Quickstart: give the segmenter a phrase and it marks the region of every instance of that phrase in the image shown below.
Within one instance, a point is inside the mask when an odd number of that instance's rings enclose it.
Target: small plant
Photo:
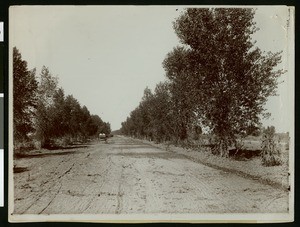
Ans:
[[[240,138],[238,138],[235,142],[235,146],[236,152],[237,152],[244,149],[245,147],[244,141]]]
[[[261,156],[262,164],[265,166],[272,166],[281,165],[282,163],[282,161],[279,147],[275,141],[275,128],[273,127],[267,127],[267,129],[265,129],[263,134],[262,137],[262,149]]]

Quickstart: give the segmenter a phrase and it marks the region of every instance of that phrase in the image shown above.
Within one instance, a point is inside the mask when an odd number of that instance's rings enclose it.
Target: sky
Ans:
[[[59,86],[63,88],[66,95],[72,94],[81,104],[87,106],[91,114],[97,114],[106,122],[110,122],[112,130],[120,129],[121,124],[138,105],[143,95],[143,91],[147,86],[153,90],[158,82],[165,80],[165,74],[162,63],[167,54],[176,46],[180,44],[171,24],[179,16],[184,7],[168,6],[151,7],[133,6],[51,6],[19,6],[10,8],[10,48],[16,46],[21,52],[23,59],[27,61],[29,69],[36,68],[38,74],[43,65],[47,66],[52,74],[59,78]],[[257,9],[255,19],[260,30],[252,38],[257,41],[256,45],[263,50],[273,52],[283,50],[283,61],[279,67],[286,69],[291,61],[287,61],[287,23],[288,13],[287,8],[269,7]],[[292,126],[291,120],[293,112],[291,86],[293,87],[293,73],[290,71],[281,77],[283,82],[278,89],[279,96],[270,98],[265,107],[273,114],[269,120],[263,120],[264,125],[274,125],[278,131],[283,132],[289,131]]]

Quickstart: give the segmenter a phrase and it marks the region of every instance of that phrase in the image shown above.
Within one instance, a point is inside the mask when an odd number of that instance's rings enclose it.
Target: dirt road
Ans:
[[[24,158],[17,159],[13,162],[19,171],[13,175],[15,184],[14,191],[15,204],[14,209],[14,214],[101,214],[152,213],[254,213],[267,213],[288,212],[288,193],[253,180],[243,178],[234,174],[214,169],[192,161],[181,155],[158,149],[129,138],[116,136],[108,140],[108,144],[100,142],[84,147],[55,151],[50,151]]]

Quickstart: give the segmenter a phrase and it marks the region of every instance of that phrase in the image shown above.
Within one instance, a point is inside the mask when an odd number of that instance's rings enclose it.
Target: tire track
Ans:
[[[43,172],[37,172],[38,163],[35,163],[32,173],[38,173],[31,180],[32,185],[40,185],[39,191],[26,194],[31,200],[18,202],[18,208],[22,213],[37,214],[116,214],[120,214],[187,213],[238,213],[278,212],[284,211],[286,204],[284,199],[287,193],[255,181],[238,176],[229,172],[213,168],[172,152],[166,152],[162,155],[157,148],[138,147],[130,140],[117,137],[112,145],[108,144],[98,144],[80,155],[73,155],[67,156],[62,160],[45,157],[39,162],[44,163]],[[19,194],[29,191],[30,188],[18,186]],[[18,175],[20,182],[27,182],[20,177],[24,175]],[[127,144],[128,146],[125,151],[121,149]]]
[[[59,177],[54,177],[51,179],[49,179],[44,182],[39,186],[46,189],[41,190],[43,191],[42,192],[35,194],[31,194],[26,198],[35,197],[34,202],[31,202],[31,204],[21,212],[19,213],[23,214],[25,213],[35,205],[37,205],[36,204],[47,192],[51,191],[53,187],[57,184],[57,180],[59,180],[68,173],[70,172],[73,167],[75,163],[73,163],[63,174],[58,176]],[[70,156],[68,160],[62,160],[59,164],[59,166],[64,164],[71,160],[73,158],[71,157]]]
[[[62,185],[60,182],[60,186],[53,197],[49,202],[39,213],[40,214],[44,212],[50,205],[54,200],[60,191],[61,187],[62,189]]]
[[[94,178],[93,178],[95,182],[97,182],[96,180],[100,175],[100,177],[105,176],[106,176],[108,172],[111,168],[111,162],[108,162],[108,165],[104,171],[100,174],[101,173],[94,174]],[[94,196],[91,196],[91,197],[87,205],[82,211],[82,213],[83,213],[89,209],[92,205],[94,200]],[[107,181],[103,180],[100,185],[100,187],[99,185],[100,191],[101,189],[106,182]],[[83,195],[87,189],[88,188],[94,183],[90,183],[88,187],[87,186],[83,192]],[[94,195],[100,196],[101,194],[102,193],[97,193]],[[112,157],[108,157],[109,161],[111,158]]]
[[[116,214],[120,214],[122,212],[123,206],[123,198],[124,192],[121,192],[122,188],[123,183],[124,184],[123,180],[124,178],[123,173],[124,175],[124,168],[122,168],[120,178],[118,187],[117,200]]]

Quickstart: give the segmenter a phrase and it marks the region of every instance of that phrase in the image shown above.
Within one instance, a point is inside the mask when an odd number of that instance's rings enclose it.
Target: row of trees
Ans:
[[[150,90],[146,89],[140,105],[136,108],[122,125],[123,134],[155,139],[174,140],[187,140],[190,134],[199,134],[204,128],[207,133],[214,135],[214,151],[227,157],[229,147],[237,144],[237,136],[251,134],[259,128],[261,117],[268,117],[264,106],[269,96],[275,95],[279,77],[285,72],[281,69],[275,70],[277,66],[281,61],[281,52],[273,53],[265,53],[255,46],[255,42],[251,39],[251,35],[258,30],[253,19],[256,11],[249,8],[190,8],[185,10],[173,24],[174,29],[182,45],[176,47],[168,54],[163,62],[163,66],[166,72],[166,82],[158,84],[153,95]]]
[[[67,143],[76,140],[84,141],[91,137],[97,136],[100,133],[110,134],[110,124],[102,121],[99,116],[90,114],[86,106],[81,106],[79,102],[71,95],[65,95],[63,89],[58,87],[58,79],[52,75],[47,67],[43,66],[40,74],[36,77],[36,69],[28,70],[27,66],[27,62],[23,60],[21,54],[15,46],[13,52],[13,97],[14,95],[13,103],[14,139],[15,145],[21,142],[32,140],[40,141],[42,147],[46,147],[59,140]]]
[[[185,113],[178,106],[178,100],[174,99],[171,92],[171,84],[168,82],[161,82],[155,87],[154,93],[148,88],[144,89],[144,94],[142,100],[137,108],[133,110],[125,122],[122,122],[121,132],[126,135],[140,138],[144,138],[157,141],[157,142],[168,141],[178,142],[187,139],[188,135],[199,135],[203,131],[197,121],[192,121],[191,118],[182,117],[190,113]]]

